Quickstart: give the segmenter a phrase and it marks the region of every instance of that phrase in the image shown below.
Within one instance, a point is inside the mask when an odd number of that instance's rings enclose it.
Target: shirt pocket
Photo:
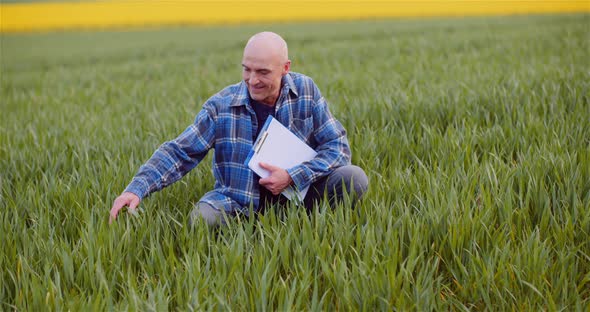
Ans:
[[[304,141],[308,144],[312,143],[311,142],[313,131],[313,119],[314,118],[310,117],[305,119],[295,119],[297,118],[292,119],[289,129],[298,137]]]

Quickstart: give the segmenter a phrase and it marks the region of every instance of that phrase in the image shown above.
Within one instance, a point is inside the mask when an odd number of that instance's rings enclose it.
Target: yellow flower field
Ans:
[[[223,0],[221,1],[108,1],[17,3],[0,4],[0,18],[1,32],[40,31],[62,29],[89,29],[148,25],[215,24],[261,22],[335,20],[374,18],[446,16],[497,15],[575,12],[590,12],[590,1],[450,1],[446,0],[392,1],[377,0],[369,1],[346,0],[310,1],[282,1],[272,0],[250,1]]]

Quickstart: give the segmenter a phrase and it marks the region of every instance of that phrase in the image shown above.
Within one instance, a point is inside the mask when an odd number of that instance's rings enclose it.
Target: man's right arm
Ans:
[[[110,218],[111,222],[116,218],[118,213],[123,207],[127,206],[131,209],[135,209],[141,200],[148,195],[165,187],[177,181],[196,166],[206,155],[209,149],[213,148],[215,131],[215,122],[210,111],[203,108],[196,118],[194,123],[185,129],[182,134],[175,139],[161,145],[147,162],[141,166],[138,172],[122,194],[116,199],[111,209]]]

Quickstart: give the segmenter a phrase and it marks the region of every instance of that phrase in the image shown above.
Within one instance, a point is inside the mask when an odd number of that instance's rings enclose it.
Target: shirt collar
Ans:
[[[249,105],[249,95],[246,83],[242,80],[239,85],[239,88],[237,93],[230,105],[232,107],[236,106]],[[298,97],[298,94],[296,86],[290,74],[288,74],[282,77],[282,82],[283,87],[281,93],[292,92],[295,97]]]
[[[286,74],[288,75],[283,76],[282,81],[283,89],[285,92],[290,91],[297,97],[299,96],[297,90],[295,83],[292,78],[290,74]]]

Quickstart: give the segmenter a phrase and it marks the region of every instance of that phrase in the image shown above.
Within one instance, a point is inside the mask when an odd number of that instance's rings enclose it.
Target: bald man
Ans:
[[[202,218],[209,225],[225,224],[229,218],[239,215],[248,216],[251,206],[255,212],[263,212],[268,205],[283,205],[288,201],[280,193],[291,184],[299,189],[311,186],[302,205],[309,211],[317,201],[327,198],[331,207],[341,202],[347,194],[352,196],[352,204],[364,194],[368,186],[367,176],[362,169],[350,163],[350,151],[345,129],[331,114],[324,98],[311,78],[298,73],[290,72],[291,62],[288,57],[287,43],[277,33],[263,32],[251,36],[244,49],[242,64],[243,81],[227,87],[207,100],[191,125],[175,139],[161,145],[140,169],[122,194],[116,198],[110,212],[110,222],[116,219],[120,210],[126,206],[133,212],[143,198],[177,181],[196,166],[206,155],[210,149],[214,149],[213,172],[215,179],[214,189],[202,196],[195,206],[190,216],[191,224]],[[266,178],[261,179],[245,165],[245,161],[267,117],[272,116],[288,128],[318,153],[314,159],[291,168],[281,168],[268,164],[260,164],[271,174]]]

